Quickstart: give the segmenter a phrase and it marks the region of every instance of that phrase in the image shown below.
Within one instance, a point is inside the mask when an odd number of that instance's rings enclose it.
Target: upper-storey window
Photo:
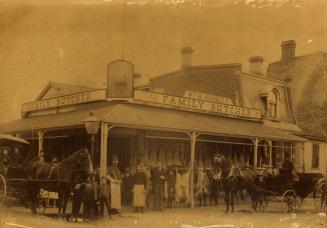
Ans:
[[[278,95],[276,91],[274,90],[272,90],[270,95],[269,98],[268,105],[269,117],[272,118],[277,118],[278,99]]]
[[[312,168],[319,168],[319,144],[313,144],[312,151]]]

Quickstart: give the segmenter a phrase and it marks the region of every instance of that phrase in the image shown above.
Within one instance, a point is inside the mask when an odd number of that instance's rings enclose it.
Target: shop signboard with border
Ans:
[[[226,104],[208,101],[196,99],[188,97],[182,97],[165,94],[151,92],[139,90],[135,90],[134,95],[135,100],[158,104],[159,105],[164,105],[175,108],[179,108],[186,109],[190,111],[194,111],[207,113],[218,114],[226,115],[234,117],[246,118],[255,119],[261,119],[261,110],[257,109]]]
[[[48,109],[60,107],[70,105],[86,103],[97,101],[106,100],[106,90],[94,90],[92,91],[79,93],[53,98],[37,101],[23,104],[22,107],[22,112],[23,114],[29,112]]]

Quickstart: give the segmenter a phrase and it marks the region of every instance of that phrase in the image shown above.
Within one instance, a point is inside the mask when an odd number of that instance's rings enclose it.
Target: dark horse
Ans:
[[[227,213],[231,210],[232,214],[234,211],[234,202],[238,191],[246,189],[251,197],[252,210],[256,210],[256,202],[252,184],[258,176],[256,171],[249,169],[244,169],[242,170],[236,166],[232,166],[230,162],[226,161],[224,158],[220,158],[217,163],[220,170],[219,179],[221,183],[225,196],[224,198],[226,206],[226,210],[225,213]]]
[[[31,206],[32,213],[36,213],[36,205],[39,192],[41,188],[48,191],[53,192],[57,192],[59,197],[59,203],[58,216],[64,216],[68,200],[70,196],[73,178],[79,173],[83,173],[86,175],[91,172],[92,166],[90,156],[87,149],[82,149],[75,152],[61,162],[57,164],[52,164],[41,162],[36,161],[29,163],[26,169],[27,178],[28,178],[27,188],[32,201]]]

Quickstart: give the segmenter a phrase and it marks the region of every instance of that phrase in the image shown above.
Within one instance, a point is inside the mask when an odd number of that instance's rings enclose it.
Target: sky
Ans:
[[[259,54],[265,58],[265,65],[280,59],[280,45],[282,41],[293,39],[297,41],[296,56],[318,51],[327,51],[327,1],[239,0],[153,0],[133,1],[125,0],[125,6],[119,0],[68,0],[64,1],[36,0],[0,0],[0,123],[20,118],[21,104],[34,100],[49,81],[83,85],[98,88],[106,84],[106,68],[108,63],[122,57],[134,63],[136,71],[141,74],[144,81],[153,76],[179,69],[181,64],[180,49],[185,46],[193,47],[193,65],[203,65],[233,63],[242,63],[243,71],[248,71],[248,58]]]

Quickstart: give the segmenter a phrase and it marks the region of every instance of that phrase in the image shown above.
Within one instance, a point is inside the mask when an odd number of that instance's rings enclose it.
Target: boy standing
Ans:
[[[101,177],[100,182],[99,191],[100,209],[100,213],[101,217],[104,217],[104,207],[105,205],[109,216],[109,218],[111,218],[110,205],[110,187],[107,183],[107,181],[106,177]]]

